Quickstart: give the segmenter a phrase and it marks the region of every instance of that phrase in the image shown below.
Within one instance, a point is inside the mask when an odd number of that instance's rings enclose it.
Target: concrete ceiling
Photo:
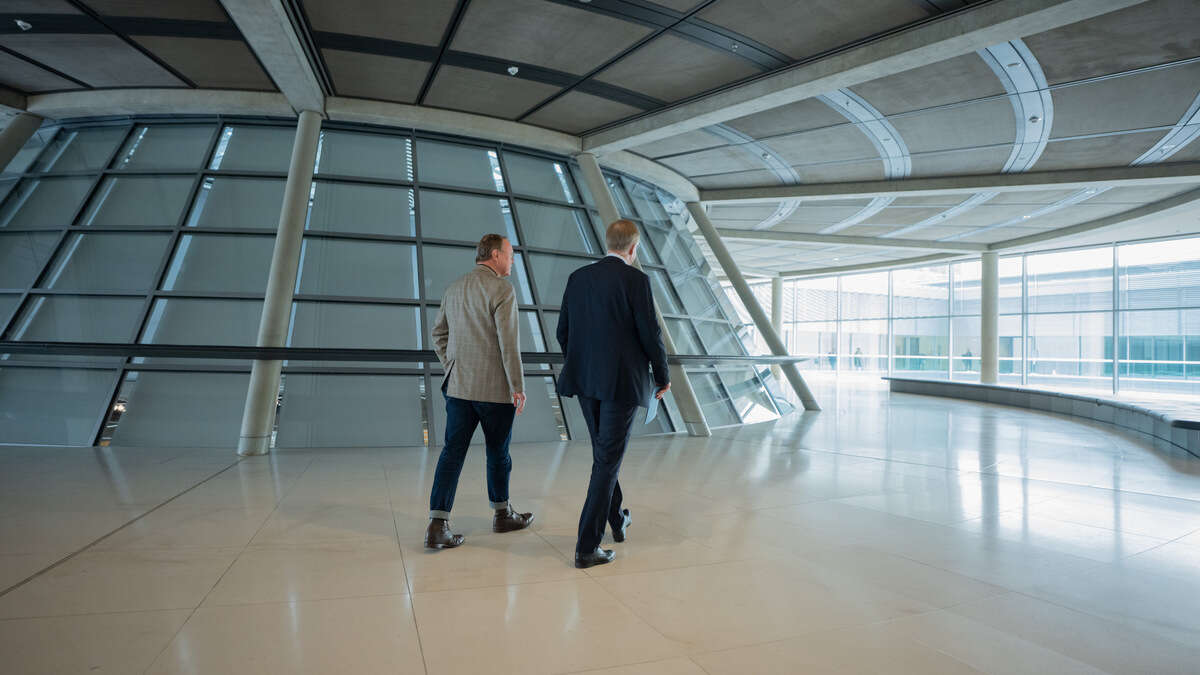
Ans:
[[[313,89],[318,100],[337,97],[406,104],[483,115],[581,136],[682,105],[886,38],[907,35],[934,21],[1004,4],[1038,6],[1028,0],[811,0],[354,0],[0,0],[0,89],[5,101],[57,92],[157,88],[282,92],[295,107],[297,87]],[[848,86],[629,148],[707,189],[971,176],[1120,167],[1200,160],[1200,41],[1200,4],[1194,0],[1151,0],[1041,32],[1006,36],[1008,41]],[[863,194],[836,202],[773,198],[757,204],[712,205],[710,216],[718,228],[993,244],[1095,221],[1153,204],[1198,187],[1177,182],[1168,185],[1055,189],[904,197]],[[871,264],[912,258],[921,251],[837,245],[730,241],[737,259],[761,272],[788,272],[847,264]],[[1102,236],[1124,239],[1139,234],[1109,225]]]

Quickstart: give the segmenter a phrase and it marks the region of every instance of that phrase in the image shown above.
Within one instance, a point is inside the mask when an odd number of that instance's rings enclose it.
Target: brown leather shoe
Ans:
[[[493,522],[493,532],[498,533],[504,533],[523,529],[529,526],[534,520],[534,515],[531,513],[518,513],[512,510],[511,506],[507,506],[502,509],[496,509]]]
[[[464,537],[451,531],[448,520],[439,518],[432,518],[426,532],[424,542],[425,547],[429,549],[441,549],[459,547],[464,541]]]

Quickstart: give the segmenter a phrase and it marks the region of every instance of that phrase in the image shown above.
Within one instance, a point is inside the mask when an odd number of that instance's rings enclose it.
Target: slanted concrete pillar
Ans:
[[[771,323],[777,335],[782,335],[783,331],[783,278],[776,276],[771,279]],[[771,370],[774,376],[777,381],[782,380],[782,368],[777,364],[771,366]]]
[[[753,293],[706,213],[702,204],[698,202],[688,202],[687,207],[696,221],[699,229],[752,319],[774,355],[787,356],[786,349],[767,316],[755,298]],[[781,364],[781,369],[806,410],[816,411],[821,409],[794,363]]]
[[[43,122],[43,117],[30,113],[24,112],[15,116],[0,133],[0,173],[5,169],[29,139],[37,130]]]
[[[999,300],[998,277],[998,252],[984,252],[982,256],[981,305],[981,384],[995,384],[998,379],[998,304]]]
[[[256,345],[262,347],[284,347],[296,279],[322,117],[319,112],[305,110],[300,112],[279,221]],[[269,453],[272,429],[274,425],[282,362],[278,360],[255,360],[253,365],[244,412],[237,454],[244,456],[261,455]]]
[[[682,366],[671,364],[669,368],[673,394],[689,436],[706,437],[711,436],[711,432],[687,374]],[[620,214],[605,181],[595,155],[588,153],[583,153],[576,156],[586,183],[595,200],[602,222],[609,224],[621,218]],[[670,356],[678,353],[674,342],[656,301],[655,302],[655,315],[661,330],[665,348]],[[640,265],[635,259],[634,263],[640,270]]]

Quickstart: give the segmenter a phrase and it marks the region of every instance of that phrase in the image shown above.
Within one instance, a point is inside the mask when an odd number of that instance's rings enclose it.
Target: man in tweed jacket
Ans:
[[[486,444],[487,488],[494,515],[493,532],[507,532],[526,528],[533,520],[533,513],[515,513],[509,503],[509,476],[512,470],[509,446],[514,418],[522,412],[525,400],[519,343],[517,302],[513,286],[503,278],[510,275],[515,255],[510,242],[499,234],[487,234],[478,243],[475,268],[452,283],[444,293],[438,317],[432,331],[435,351],[446,372],[441,386],[446,405],[445,442],[437,465],[430,501],[430,522],[425,537],[425,547],[434,549],[453,548],[463,544],[464,536],[452,533],[448,522],[467,449],[477,426],[482,426]]]

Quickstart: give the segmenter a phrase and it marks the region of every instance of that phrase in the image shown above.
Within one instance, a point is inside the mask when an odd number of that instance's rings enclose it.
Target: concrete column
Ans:
[[[696,221],[700,231],[706,240],[730,282],[774,355],[787,356],[786,348],[771,324],[766,314],[758,303],[746,281],[707,215],[702,204],[695,202],[688,202],[687,207]],[[811,411],[816,411],[820,408],[794,363],[781,364],[782,371],[805,409]]]
[[[33,114],[24,112],[15,116],[0,133],[0,173],[5,169],[29,139],[37,130],[43,122],[43,118]]]
[[[699,437],[711,437],[711,432],[687,374],[682,366],[671,364],[669,370],[672,386],[671,390],[689,435]],[[584,179],[596,203],[602,222],[610,224],[621,217],[594,154],[583,153],[576,156]],[[669,355],[677,354],[676,346],[655,300],[655,315],[661,330],[665,348]],[[640,269],[640,264],[635,260],[634,265]]]
[[[783,278],[776,276],[771,279],[771,324],[777,335],[781,335],[783,331]],[[782,370],[778,364],[771,365],[771,370],[776,380],[779,381],[783,379]]]
[[[257,339],[257,347],[283,347],[285,343],[298,267],[321,123],[320,113],[305,109],[299,116],[280,216]],[[253,365],[244,412],[237,454],[244,456],[268,454],[275,416],[282,362],[278,360],[255,360]]]
[[[998,377],[998,303],[999,299],[998,286],[998,252],[984,252],[982,256],[981,305],[981,384],[996,384]]]

